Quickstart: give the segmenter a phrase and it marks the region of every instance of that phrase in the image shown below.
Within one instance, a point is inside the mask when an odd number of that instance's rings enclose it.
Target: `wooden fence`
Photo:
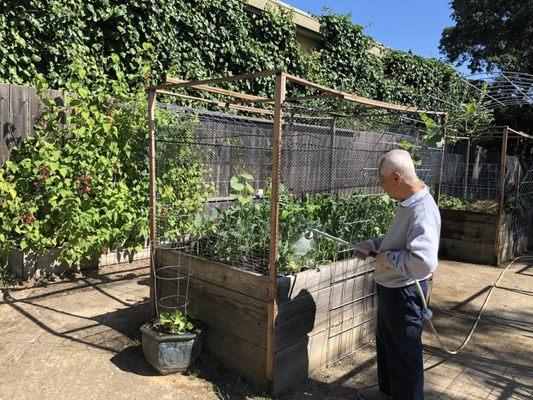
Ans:
[[[0,83],[0,166],[9,158],[11,150],[20,144],[25,137],[33,134],[34,130],[34,126],[37,122],[41,112],[44,107],[38,96],[36,88],[12,84]],[[55,99],[59,102],[64,103],[65,99],[65,93],[55,90],[48,90],[47,96]]]

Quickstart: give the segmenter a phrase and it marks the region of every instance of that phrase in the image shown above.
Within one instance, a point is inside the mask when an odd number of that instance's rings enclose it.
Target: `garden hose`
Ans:
[[[422,318],[429,323],[430,328],[437,339],[442,350],[451,355],[456,355],[468,344],[474,333],[494,290],[505,273],[515,262],[521,259],[533,258],[533,256],[521,256],[514,259],[503,269],[498,278],[492,286],[487,295],[479,311],[476,319],[469,333],[461,345],[455,350],[449,349],[443,342],[431,320],[433,315],[432,311],[428,307],[428,300],[424,294],[419,281],[415,280],[416,287],[423,306],[422,313]],[[351,248],[361,252],[368,256],[375,258],[378,254],[377,252],[368,250],[342,239],[316,229],[308,229],[300,238],[297,242],[296,247],[303,249],[307,252],[313,245],[313,238],[315,234],[323,237],[329,240],[335,241],[348,246]]]
[[[526,258],[533,258],[533,256],[521,256],[514,259],[503,269],[495,283],[492,286],[479,311],[477,318],[468,335],[460,346],[455,350],[449,349],[442,341],[431,320],[433,313],[427,306],[427,300],[422,291],[419,281],[415,281],[416,286],[423,305],[422,316],[428,322],[431,329],[438,341],[441,348],[447,353],[451,355],[456,355],[466,346],[472,337],[477,326],[489,301],[494,290],[505,273],[516,261]]]

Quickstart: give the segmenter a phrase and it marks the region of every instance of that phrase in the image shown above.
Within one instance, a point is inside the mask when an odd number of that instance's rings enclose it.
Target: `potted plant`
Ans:
[[[143,352],[146,359],[158,372],[164,375],[185,370],[190,367],[200,354],[203,343],[203,331],[198,327],[183,313],[179,309],[172,312],[162,312],[156,319],[141,326]]]

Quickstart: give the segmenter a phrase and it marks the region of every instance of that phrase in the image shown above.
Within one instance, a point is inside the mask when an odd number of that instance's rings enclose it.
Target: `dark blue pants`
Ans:
[[[424,384],[422,344],[421,337],[423,322],[421,313],[422,303],[415,284],[406,287],[396,288],[388,288],[377,284],[378,306],[376,341],[378,376],[379,387],[382,392],[392,396],[394,400],[424,400],[423,389]],[[419,282],[426,296],[428,291],[427,281]]]

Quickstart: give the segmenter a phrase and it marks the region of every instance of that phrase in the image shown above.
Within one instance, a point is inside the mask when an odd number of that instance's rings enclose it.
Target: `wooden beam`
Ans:
[[[170,77],[166,77],[166,84],[161,86],[178,88],[181,87],[195,87],[203,85],[207,85],[219,83],[250,79],[262,77],[267,77],[276,75],[277,71],[271,71],[256,72],[252,73],[219,78],[215,78],[203,80],[193,81],[182,81],[178,79]],[[176,83],[172,83],[173,80]]]
[[[282,72],[277,72],[275,80],[275,108],[273,132],[273,153],[272,176],[270,203],[270,225],[269,266],[269,292],[267,337],[266,376],[269,390],[272,391],[274,386],[275,368],[275,339],[277,308],[277,261],[278,245],[279,223],[279,196],[280,176],[281,154],[281,141],[283,121],[283,103],[285,102],[286,90],[286,75]]]
[[[308,80],[294,76],[295,75],[286,74],[286,76],[287,80],[298,83],[306,87],[310,87],[325,93],[328,93],[335,96],[343,98],[346,96],[346,93],[341,92],[337,90],[329,88],[325,86],[317,84]]]
[[[438,111],[424,110],[411,106],[406,106],[369,99],[360,96],[354,95],[349,95],[349,97],[345,97],[346,99],[351,100],[357,103],[371,106],[379,108],[392,110],[413,113],[435,115],[445,115],[448,113]]]
[[[247,101],[252,102],[261,102],[274,103],[275,100],[264,97],[237,92],[226,89],[211,86],[207,85],[194,85],[196,86],[191,86],[191,88],[199,90],[218,94],[231,97],[238,99]],[[188,82],[183,80],[172,78],[167,78],[167,81],[171,81],[175,83],[186,83]],[[237,102],[232,100],[231,102]]]
[[[269,115],[274,115],[274,111],[270,110],[241,105],[228,103],[228,102],[202,98],[168,91],[159,89],[155,92],[165,95],[168,95],[176,97],[181,98],[213,104],[219,107],[224,108],[236,109],[237,110],[252,112]]]
[[[533,139],[533,136],[531,135],[529,135],[521,131],[517,131],[511,128],[507,127],[509,133],[517,135],[525,138],[532,139]]]
[[[413,113],[437,115],[443,115],[447,112],[432,111],[419,109],[411,106],[406,106],[369,99],[353,94],[346,93],[326,87],[304,79],[291,75],[287,75],[287,79],[305,86],[310,87],[323,92],[326,93],[343,98],[343,99],[355,102],[359,104],[363,104],[380,108]]]
[[[156,317],[157,311],[156,305],[155,278],[154,270],[155,272],[157,233],[157,224],[156,169],[155,154],[156,150],[155,143],[155,112],[157,104],[157,94],[155,90],[150,90],[148,93],[148,124],[150,141],[149,142],[149,156],[150,178],[150,237],[151,241],[150,252],[151,257],[150,262],[150,302],[149,302],[151,318]]]
[[[467,200],[466,199],[467,197],[468,185],[468,180],[469,168],[470,160],[471,142],[470,138],[467,138],[467,142],[466,157],[465,163],[464,182],[464,188],[463,199]]]
[[[447,133],[447,129],[446,125],[447,119],[447,114],[444,114],[442,123],[443,131],[442,136],[443,134],[443,143],[440,156],[439,172],[438,179],[435,189],[435,199],[437,206],[439,206],[442,186],[442,180],[444,165],[445,151],[446,147]]]
[[[453,140],[470,140],[470,138],[469,137],[459,136],[452,136],[448,135],[447,138]]]
[[[297,97],[287,97],[285,100],[289,102],[305,100],[314,99],[326,98],[333,97],[339,97],[341,96],[334,95],[327,93],[321,93],[323,94],[312,95]],[[253,102],[262,102],[274,104],[275,100],[274,98],[258,98],[254,99],[251,99],[246,101]],[[231,103],[237,103],[240,101],[238,100],[232,100]]]
[[[502,219],[504,211],[505,191],[505,187],[507,152],[509,129],[510,128],[506,127],[503,134],[504,136],[502,142],[501,148],[500,167],[500,171],[498,193],[498,206],[496,226],[496,235],[494,239],[494,243],[493,254],[495,258],[497,266],[500,262],[500,254],[499,250],[501,238],[500,232],[502,224]]]

